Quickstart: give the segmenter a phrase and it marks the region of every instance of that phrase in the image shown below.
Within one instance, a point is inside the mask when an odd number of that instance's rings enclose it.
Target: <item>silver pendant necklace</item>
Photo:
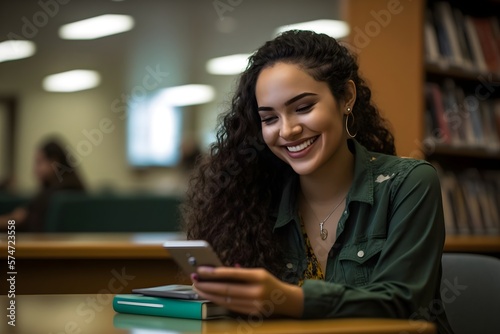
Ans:
[[[335,207],[328,215],[328,216],[319,223],[320,229],[320,236],[322,240],[326,240],[328,236],[328,231],[325,227],[324,229],[324,224],[331,216],[344,201],[346,199],[347,195],[347,193],[344,197]]]

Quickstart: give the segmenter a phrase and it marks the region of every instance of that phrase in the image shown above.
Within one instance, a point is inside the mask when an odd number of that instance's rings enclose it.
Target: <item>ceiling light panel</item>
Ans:
[[[47,76],[43,81],[42,85],[45,90],[51,92],[73,92],[90,89],[98,86],[101,80],[98,72],[90,70],[86,70],[78,69],[59,73]]]
[[[62,39],[81,40],[88,40],[95,39],[120,33],[128,31],[133,28],[135,23],[133,18],[127,15],[107,14],[67,24],[60,27],[59,31],[59,35]]]
[[[206,64],[206,69],[208,73],[219,75],[233,75],[242,73],[246,68],[248,64],[248,58],[252,55],[248,54],[236,54],[210,59]]]
[[[195,105],[200,104],[207,103],[213,100],[215,96],[215,91],[213,87],[208,85],[194,84],[190,84],[188,85],[176,86],[163,89],[159,92],[159,98],[167,104],[173,106],[182,106]]]
[[[36,46],[32,41],[20,40],[9,40],[0,43],[0,62],[3,62],[13,60],[21,59],[29,57],[35,54],[36,50]]]
[[[317,20],[298,23],[282,26],[276,30],[276,34],[279,34],[285,31],[292,30],[308,30],[313,31],[317,33],[323,33],[335,38],[340,38],[344,37],[348,35],[350,30],[349,26],[346,22],[338,20],[331,20],[324,19],[320,20]]]

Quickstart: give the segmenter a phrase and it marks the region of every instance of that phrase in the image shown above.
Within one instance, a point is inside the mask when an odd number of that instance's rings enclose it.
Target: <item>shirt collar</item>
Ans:
[[[363,146],[354,139],[348,139],[348,147],[355,157],[354,168],[354,176],[348,196],[348,201],[357,201],[367,203],[373,206],[374,198],[373,191],[374,179],[372,165],[376,158],[372,152],[370,152]]]
[[[348,145],[349,149],[354,155],[354,178],[347,197],[347,206],[352,201],[364,202],[373,205],[373,181],[372,162],[377,159],[363,146],[353,139],[348,139]],[[272,216],[276,217],[276,222],[273,229],[281,227],[287,224],[291,221],[297,219],[297,211],[296,198],[299,179],[297,173],[292,173],[290,177],[285,181],[282,193],[281,199],[273,211]]]

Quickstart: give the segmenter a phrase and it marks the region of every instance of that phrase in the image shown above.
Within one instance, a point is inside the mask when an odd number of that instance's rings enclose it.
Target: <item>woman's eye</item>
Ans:
[[[309,104],[311,105],[308,105],[301,107],[295,110],[298,112],[305,112],[309,111],[313,108],[314,104]]]
[[[273,122],[273,121],[277,119],[277,117],[273,116],[272,117],[268,117],[261,119],[262,123],[269,124]]]

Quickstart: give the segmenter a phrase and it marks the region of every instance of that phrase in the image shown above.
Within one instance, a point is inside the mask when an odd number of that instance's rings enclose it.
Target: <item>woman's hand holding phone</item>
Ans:
[[[205,298],[215,303],[223,306],[237,313],[250,314],[262,314],[265,318],[275,314],[297,317],[300,317],[303,312],[303,293],[300,287],[283,282],[278,279],[266,270],[261,268],[220,267],[200,266],[195,273],[191,274],[191,278],[193,282],[193,286],[201,298]]]
[[[193,283],[193,287],[201,298],[210,300],[235,312],[246,314],[262,314],[265,318],[276,314],[296,317],[300,317],[303,312],[303,292],[301,288],[281,281],[265,269],[259,268],[224,267],[216,254],[208,243],[202,240],[186,240],[182,241],[166,241],[164,246],[183,271],[190,274]]]

